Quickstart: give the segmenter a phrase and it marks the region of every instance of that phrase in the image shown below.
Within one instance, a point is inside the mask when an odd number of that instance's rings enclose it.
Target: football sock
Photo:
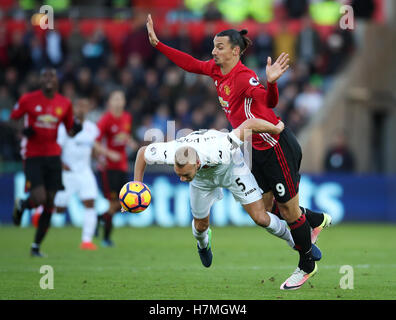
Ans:
[[[209,239],[208,234],[208,232],[209,228],[202,232],[198,232],[195,228],[194,223],[194,219],[192,222],[192,230],[193,236],[197,239],[198,245],[200,249],[205,248],[208,246]]]
[[[50,225],[51,218],[52,208],[50,208],[44,207],[42,214],[40,216],[37,229],[35,234],[34,243],[40,245],[46,234]]]
[[[318,213],[306,208],[300,207],[301,211],[305,214],[306,218],[308,221],[311,227],[311,228],[315,228],[319,226],[323,221],[324,220],[324,216],[323,213]]]
[[[103,214],[102,218],[104,222],[104,240],[108,241],[110,240],[110,236],[112,229],[113,225],[112,224],[112,215],[108,213],[104,213],[106,214]]]
[[[291,248],[294,248],[295,244],[293,239],[291,233],[285,224],[275,215],[269,212],[267,212],[270,217],[270,222],[269,226],[265,228],[268,232],[286,241]]]
[[[300,206],[301,211],[305,214],[309,224],[311,228],[315,228],[319,226],[323,221],[324,217],[323,213],[318,213],[306,208],[304,208]],[[279,219],[283,220],[278,207],[277,202],[275,199],[273,202],[273,206],[271,210],[272,213],[279,217]]]
[[[312,255],[311,232],[310,226],[304,214],[302,214],[299,219],[292,223],[287,224],[289,225],[292,236],[295,243],[295,248],[299,251],[300,257],[298,267],[304,271],[308,273],[312,272],[314,268],[315,264],[312,259]]]
[[[83,223],[82,234],[82,242],[92,242],[93,237],[96,229],[97,220],[97,216],[96,212],[94,208],[86,208],[85,210]]]

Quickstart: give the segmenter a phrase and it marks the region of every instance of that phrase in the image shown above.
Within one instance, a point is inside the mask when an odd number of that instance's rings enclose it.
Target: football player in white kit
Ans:
[[[260,133],[265,132],[278,134],[284,129],[284,124],[280,121],[276,126],[264,120],[258,119],[248,119],[229,134],[215,130],[196,131],[182,138],[168,142],[154,143],[139,149],[135,164],[134,181],[143,181],[146,164],[166,164],[174,166],[174,170],[182,182],[190,182],[190,201],[193,218],[192,227],[192,232],[197,241],[198,252],[202,263],[206,268],[212,264],[211,237],[212,233],[209,227],[209,219],[210,209],[215,201],[222,199],[222,188],[227,188],[233,195],[236,201],[240,202],[256,224],[263,227],[272,234],[286,241],[294,249],[294,243],[290,231],[280,220],[276,215],[266,212],[261,191],[256,181],[244,159],[240,148],[244,140],[253,133]]]
[[[91,158],[93,150],[117,161],[120,157],[118,153],[107,149],[99,143],[95,141],[99,134],[99,130],[95,123],[85,119],[86,114],[89,112],[90,102],[85,98],[81,98],[76,100],[73,107],[74,115],[82,122],[82,130],[72,138],[67,134],[64,126],[59,126],[57,142],[62,148],[62,153],[61,157],[63,169],[62,178],[65,189],[57,192],[55,199],[56,213],[64,213],[68,204],[70,197],[76,193],[83,204],[85,209],[83,222],[82,235],[82,241],[80,248],[84,250],[96,250],[97,246],[92,241],[95,232],[97,221],[97,213],[94,208],[94,201],[98,195],[98,189],[97,182],[91,167]]]

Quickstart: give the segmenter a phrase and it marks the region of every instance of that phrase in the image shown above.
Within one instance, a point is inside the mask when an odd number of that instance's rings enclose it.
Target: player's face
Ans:
[[[175,165],[174,168],[176,174],[180,177],[180,181],[185,182],[191,182],[194,178],[197,172],[198,166],[197,164],[187,164],[181,168]]]
[[[41,73],[40,78],[40,80],[41,88],[46,91],[49,92],[57,91],[58,83],[57,77],[55,69],[46,69]]]
[[[75,116],[80,119],[84,119],[85,115],[89,112],[90,108],[90,104],[88,99],[78,99],[74,105],[73,104],[74,114]]]
[[[109,101],[109,109],[113,114],[117,116],[121,115],[124,109],[126,101],[125,98],[124,94],[121,92],[115,92],[110,96]]]
[[[212,51],[212,55],[216,64],[220,66],[235,59],[236,56],[238,56],[236,47],[232,48],[228,36],[216,36],[214,39],[214,48]]]

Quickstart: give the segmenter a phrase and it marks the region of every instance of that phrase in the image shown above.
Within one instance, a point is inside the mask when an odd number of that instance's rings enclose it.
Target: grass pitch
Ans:
[[[329,299],[333,300],[352,299],[396,299],[396,225],[342,224],[324,230],[319,237],[318,245],[324,256],[318,264],[318,273],[299,290],[288,292],[279,289],[280,285],[296,269],[298,254],[290,249],[285,242],[274,237],[260,227],[213,227],[213,265],[207,269],[202,266],[197,253],[196,244],[189,228],[164,228],[154,227],[138,229],[130,228],[121,228],[114,231],[115,248],[101,248],[93,252],[81,251],[79,247],[81,230],[73,227],[51,229],[42,246],[42,251],[48,254],[48,258],[33,258],[29,256],[29,249],[35,229],[0,226],[0,299],[118,299],[139,300],[176,299],[201,300],[224,299],[228,300]],[[54,271],[54,290],[44,290],[40,288],[40,269],[41,265],[51,265]],[[339,272],[342,265],[350,265],[353,269],[353,289],[341,289],[339,280],[345,275]]]

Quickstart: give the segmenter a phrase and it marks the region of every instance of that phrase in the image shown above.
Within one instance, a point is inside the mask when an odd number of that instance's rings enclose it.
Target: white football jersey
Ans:
[[[62,150],[61,158],[63,163],[70,167],[71,171],[76,172],[80,171],[80,172],[91,168],[91,156],[93,147],[96,139],[99,135],[99,130],[96,124],[88,120],[84,120],[82,127],[82,130],[73,137],[70,137],[67,133],[65,127],[63,123],[59,125],[58,132],[57,143],[61,146]]]
[[[200,131],[195,131],[186,136],[169,142],[155,143],[148,145],[145,151],[145,159],[147,164],[164,164],[173,165],[175,161],[175,152],[181,147],[188,146],[193,148],[197,153],[201,164],[201,168],[214,167],[218,167],[220,172],[222,167],[227,167],[233,160],[233,155],[236,150],[241,150],[231,143],[228,138],[228,133],[224,133],[216,130],[202,130]],[[204,174],[205,170],[199,170],[197,173],[197,178]]]

